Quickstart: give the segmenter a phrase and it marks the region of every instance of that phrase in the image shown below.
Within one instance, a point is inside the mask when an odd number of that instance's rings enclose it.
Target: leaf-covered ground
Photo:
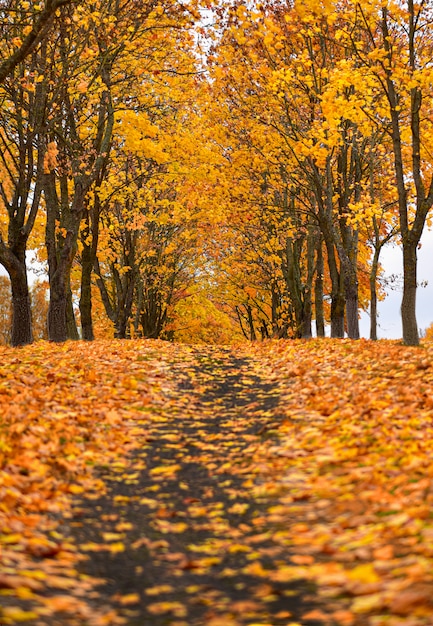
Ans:
[[[50,344],[42,342],[22,349],[0,349],[0,625],[23,623],[37,626],[97,626],[123,624],[133,626],[281,626],[326,624],[348,626],[427,626],[433,623],[433,346],[406,348],[395,342],[312,341],[306,342],[268,342],[231,347],[187,346],[151,341]]]

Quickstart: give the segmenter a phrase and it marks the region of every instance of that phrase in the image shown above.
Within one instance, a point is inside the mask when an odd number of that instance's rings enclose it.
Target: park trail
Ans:
[[[196,349],[193,367],[180,361],[172,365],[164,402],[159,406],[143,405],[142,445],[124,462],[100,472],[108,490],[102,497],[76,499],[68,531],[86,560],[81,561],[80,573],[105,581],[97,588],[92,602],[97,612],[111,605],[120,622],[132,626],[285,626],[289,624],[315,625],[323,622],[314,620],[317,599],[313,586],[305,582],[286,581],[278,576],[279,569],[288,563],[293,552],[284,517],[271,515],[276,491],[284,498],[284,487],[274,487],[269,465],[261,466],[259,449],[269,445],[282,418],[278,388],[262,379],[248,359],[237,356],[228,348],[223,350],[205,347]],[[62,624],[53,616],[51,624]]]

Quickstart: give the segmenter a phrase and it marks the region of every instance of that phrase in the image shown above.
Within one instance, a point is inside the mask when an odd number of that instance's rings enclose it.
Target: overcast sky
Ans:
[[[417,288],[417,319],[419,328],[425,330],[433,321],[433,231],[425,231],[422,240],[422,245],[418,252],[418,283],[427,282],[427,286]],[[388,289],[386,299],[379,303],[378,338],[401,338],[402,334],[400,310],[402,294],[401,289]],[[382,251],[381,263],[385,270],[385,276],[396,274],[402,275],[402,250],[400,246],[394,245],[389,245]],[[369,327],[370,321],[368,315],[364,314],[361,317],[361,333],[363,337],[369,337]]]

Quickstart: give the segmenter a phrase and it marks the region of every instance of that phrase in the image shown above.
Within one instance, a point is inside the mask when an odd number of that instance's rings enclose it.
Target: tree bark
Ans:
[[[345,291],[346,297],[346,310],[347,332],[349,338],[354,339],[359,339],[360,335],[359,328],[358,305],[358,296],[357,289],[351,284],[346,287]]]
[[[377,329],[377,277],[379,262],[379,258],[380,248],[376,247],[374,254],[370,271],[370,275],[369,279],[370,283],[370,339],[374,341],[378,340]]]
[[[48,312],[48,333],[50,341],[59,342],[63,342],[67,340],[66,309],[66,297],[64,276],[62,272],[56,271],[50,276],[50,300]]]
[[[86,217],[85,226],[82,232],[81,237],[83,248],[81,256],[81,280],[80,303],[79,302],[82,334],[82,338],[87,341],[94,341],[94,335],[92,313],[92,274],[96,260],[99,237],[99,222],[101,211],[99,196],[95,191],[94,201],[92,206]]]
[[[81,255],[82,267],[80,301],[79,303],[82,339],[86,341],[94,341],[94,336],[92,313],[91,279],[94,262],[94,259],[90,252],[90,246],[85,246]]]
[[[320,236],[317,243],[316,254],[316,272],[314,292],[315,313],[316,333],[317,337],[325,337],[324,304],[323,306],[324,288],[324,263],[322,245],[322,237]]]
[[[12,346],[18,346],[32,343],[33,339],[31,308],[31,301],[29,293],[25,260],[24,263],[16,263],[9,273],[11,283],[12,299],[12,318],[11,341]]]
[[[308,339],[312,337],[312,326],[313,290],[313,284],[315,272],[315,256],[317,235],[314,231],[312,227],[310,227],[307,239],[307,272],[306,283],[303,289],[303,315],[302,338]]]
[[[12,309],[11,342],[12,346],[18,346],[32,343],[33,339],[31,309],[31,301],[28,286],[27,271],[25,259],[25,241],[23,241],[21,246],[13,252],[3,241],[0,234],[0,262],[5,268],[8,273],[11,285],[12,299]]]
[[[337,292],[331,295],[331,338],[344,338],[344,322],[345,300],[344,292],[340,287]]]
[[[419,335],[416,314],[417,269],[417,243],[407,239],[403,241],[403,262],[404,282],[403,295],[401,309],[403,332],[403,340],[406,345],[419,345]]]
[[[66,318],[67,334],[67,338],[75,341],[80,339],[73,304],[73,296],[71,288],[69,282],[69,275],[68,278],[68,284],[66,288]]]
[[[359,309],[358,294],[358,287],[357,272],[353,264],[344,251],[342,251],[340,257],[340,261],[343,272],[344,282],[344,290],[346,310],[347,333],[349,338],[354,339],[359,339],[360,335],[359,328],[359,320],[358,313]]]
[[[323,231],[327,251],[328,265],[331,281],[331,338],[344,338],[344,323],[345,301],[344,287],[343,282],[342,275],[338,268],[335,256],[335,247],[332,235],[331,236],[326,228]]]

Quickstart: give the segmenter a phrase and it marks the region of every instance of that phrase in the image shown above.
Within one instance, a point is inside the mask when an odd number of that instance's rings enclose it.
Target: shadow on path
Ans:
[[[100,595],[94,599],[95,606],[114,606],[127,626],[283,626],[295,622],[311,626],[319,622],[302,619],[302,615],[314,608],[314,590],[307,584],[279,581],[267,575],[289,562],[290,546],[279,540],[278,526],[267,520],[267,509],[273,504],[269,496],[253,497],[251,487],[261,482],[260,468],[257,464],[257,450],[272,434],[272,424],[278,421],[278,390],[261,380],[247,359],[238,357],[230,351],[206,347],[197,350],[195,368],[185,367],[179,361],[169,373],[177,382],[168,393],[164,408],[143,405],[143,447],[131,457],[128,467],[109,468],[100,475],[107,484],[107,493],[97,499],[81,499],[75,507],[69,531],[82,552],[88,557],[81,564],[81,574],[103,578],[107,582],[96,589]]]

